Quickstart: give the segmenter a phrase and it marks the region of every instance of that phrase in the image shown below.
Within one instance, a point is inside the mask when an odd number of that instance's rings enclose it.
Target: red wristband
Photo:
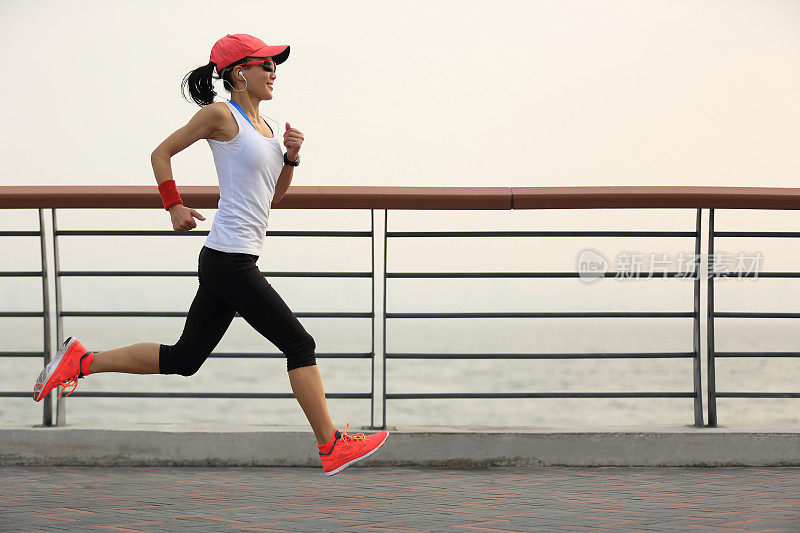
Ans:
[[[170,210],[168,209],[177,204],[183,204],[176,187],[174,179],[170,179],[159,184],[158,188],[165,210]]]

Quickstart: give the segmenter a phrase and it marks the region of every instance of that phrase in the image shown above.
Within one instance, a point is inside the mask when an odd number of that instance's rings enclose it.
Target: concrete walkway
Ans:
[[[477,470],[369,467],[366,459],[362,468],[349,468],[334,476],[325,476],[320,468],[270,467],[0,467],[0,531],[248,531],[405,531],[696,531],[704,529],[761,532],[800,532],[800,467],[666,468],[636,467],[549,467],[529,468],[505,467]]]
[[[565,429],[548,428],[414,427],[391,427],[389,440],[369,461],[371,466],[398,467],[481,468],[489,466],[649,466],[653,467],[674,466],[714,467],[755,466],[769,467],[800,466],[800,427],[697,428],[692,426],[596,427]],[[315,437],[308,426],[247,426],[235,425],[166,424],[114,426],[69,425],[62,427],[0,426],[0,466],[209,466],[316,467],[320,464]],[[349,433],[372,432],[366,428],[351,427]]]

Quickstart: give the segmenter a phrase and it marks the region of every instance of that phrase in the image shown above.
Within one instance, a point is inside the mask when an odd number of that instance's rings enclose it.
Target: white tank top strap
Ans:
[[[231,110],[237,122],[240,127],[246,126],[246,128],[254,129],[254,127],[246,117],[242,113],[235,103],[228,101],[226,103]]]

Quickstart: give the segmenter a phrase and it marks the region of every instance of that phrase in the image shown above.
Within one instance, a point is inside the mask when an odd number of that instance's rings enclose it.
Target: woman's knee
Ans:
[[[304,335],[292,341],[284,350],[287,360],[287,371],[306,366],[316,365],[315,352],[316,344],[314,338],[310,335]]]
[[[209,354],[204,354],[200,353],[195,349],[188,349],[180,343],[173,345],[167,345],[161,344],[159,351],[159,372],[162,374],[178,374],[186,377],[194,375],[202,365]]]

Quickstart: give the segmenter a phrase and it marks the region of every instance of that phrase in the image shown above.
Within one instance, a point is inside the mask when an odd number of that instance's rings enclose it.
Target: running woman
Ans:
[[[202,108],[182,127],[165,139],[152,153],[151,159],[159,191],[175,231],[184,232],[196,227],[195,219],[206,220],[199,212],[183,204],[172,177],[171,157],[200,139],[209,141],[219,180],[220,199],[212,227],[199,254],[198,269],[199,287],[187,315],[182,335],[174,345],[145,342],[102,352],[88,352],[77,338],[69,336],[37,379],[32,397],[39,402],[57,386],[72,387],[67,395],[74,391],[80,378],[99,372],[120,372],[140,374],[195,374],[225,334],[237,311],[247,322],[285,354],[290,385],[315,434],[324,474],[332,475],[375,452],[388,439],[388,432],[347,434],[348,422],[340,432],[333,424],[326,403],[322,381],[315,359],[315,341],[255,265],[263,246],[272,201],[279,202],[290,186],[294,167],[299,166],[303,133],[286,122],[283,138],[285,154],[277,138],[279,127],[272,128],[259,113],[260,101],[272,100],[277,66],[289,58],[289,45],[269,45],[248,34],[228,34],[213,45],[208,64],[192,71],[183,79],[182,90],[188,84],[190,96]],[[232,99],[214,103],[213,75],[214,69]]]

